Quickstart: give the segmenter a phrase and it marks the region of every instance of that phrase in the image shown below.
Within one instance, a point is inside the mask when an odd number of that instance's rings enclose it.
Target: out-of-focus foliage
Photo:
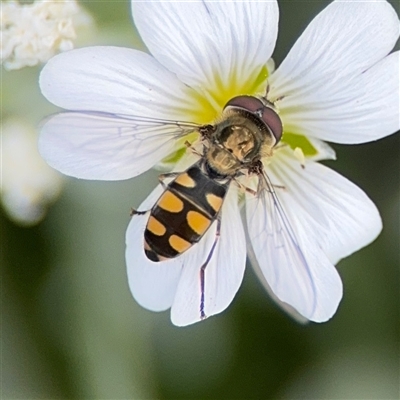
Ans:
[[[58,196],[62,186],[62,175],[48,166],[39,153],[37,146],[38,137],[35,127],[25,124],[18,120],[11,119],[1,124],[2,162],[2,182],[0,190],[1,201],[4,209],[10,217],[17,223],[29,225],[38,223],[44,218],[48,204],[53,203]]]
[[[60,198],[40,225],[29,228],[18,227],[1,213],[2,321],[2,398],[136,399],[234,399],[295,399],[299,398],[338,399],[396,399],[399,393],[399,251],[399,134],[377,142],[358,146],[334,146],[339,160],[328,164],[364,189],[380,209],[384,224],[384,231],[373,244],[339,263],[338,269],[344,281],[345,295],[337,313],[329,323],[300,325],[283,314],[267,296],[251,269],[247,269],[244,283],[231,306],[221,315],[186,328],[176,328],[169,322],[169,313],[152,313],[140,307],[130,295],[125,272],[124,239],[130,207],[137,206],[157,182],[157,173],[153,171],[127,182],[89,182],[69,179]],[[2,71],[2,118],[17,114],[33,125],[55,109],[41,97],[37,84],[39,67],[12,72]],[[144,48],[130,22],[129,2],[83,2],[95,19],[98,32],[94,43]],[[323,0],[310,2],[280,2],[280,33],[274,57],[278,65],[312,17],[329,2]]]

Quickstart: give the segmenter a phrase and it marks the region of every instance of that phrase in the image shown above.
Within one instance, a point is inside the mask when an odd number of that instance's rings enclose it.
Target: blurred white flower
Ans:
[[[5,210],[14,221],[24,225],[31,225],[38,222],[44,217],[48,205],[56,199],[61,189],[62,183],[62,176],[56,171],[49,167],[41,157],[37,148],[37,135],[34,129],[28,125],[17,120],[9,120],[1,126],[2,163],[1,168],[1,201]]]
[[[135,25],[152,56],[136,50],[113,47],[88,47],[55,56],[43,69],[40,80],[42,93],[53,103],[72,112],[62,113],[50,119],[43,128],[40,144],[41,152],[49,164],[66,174],[80,178],[114,180],[132,178],[162,161],[180,172],[198,160],[200,156],[184,150],[185,139],[206,153],[208,146],[222,144],[214,137],[207,141],[198,132],[199,127],[219,122],[226,104],[236,96],[262,97],[276,108],[284,128],[282,142],[286,144],[263,156],[263,168],[273,184],[280,188],[272,196],[273,188],[238,195],[237,185],[232,182],[222,207],[220,239],[216,242],[216,222],[212,225],[199,242],[178,257],[155,263],[148,258],[144,250],[144,232],[149,215],[134,215],[128,229],[126,258],[131,291],[141,305],[156,312],[171,308],[171,318],[175,325],[186,325],[222,311],[230,304],[242,282],[246,259],[246,226],[251,260],[266,287],[286,310],[317,322],[327,321],[335,313],[342,296],[342,282],[333,264],[375,240],[382,227],[378,210],[364,192],[348,180],[317,161],[334,157],[334,151],[322,141],[352,144],[376,140],[399,130],[399,52],[390,54],[399,36],[399,18],[387,1],[358,2],[335,0],[313,20],[297,41],[284,61],[273,71],[269,62],[276,42],[279,10],[276,1],[220,2],[209,1],[195,2],[132,2]],[[244,167],[235,178],[242,186],[255,189],[258,180]],[[159,186],[141,205],[140,210],[151,209],[164,189]],[[167,246],[172,236],[166,223],[152,228]],[[243,222],[238,208],[243,202],[246,210]],[[251,117],[261,119],[258,107]],[[188,221],[183,213],[183,226]],[[202,197],[202,190],[193,194]]]
[[[83,10],[75,0],[39,0],[29,4],[21,4],[17,1],[10,1],[2,2],[0,11],[1,43],[1,62],[7,70],[19,69],[28,66],[33,66],[48,60],[58,52],[71,50],[77,37],[77,29],[83,28],[92,24],[92,19],[87,12]]]

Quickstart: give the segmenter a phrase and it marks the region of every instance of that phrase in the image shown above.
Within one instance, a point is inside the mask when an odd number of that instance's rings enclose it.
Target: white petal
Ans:
[[[310,321],[302,316],[298,311],[288,304],[280,300],[275,294],[272,290],[265,277],[260,266],[252,248],[251,241],[248,245],[248,249],[247,251],[249,260],[258,278],[262,284],[268,294],[276,304],[280,307],[295,320],[299,323],[305,324]]]
[[[40,85],[42,92],[48,100],[60,107],[71,110],[95,111],[160,118],[185,120],[191,103],[186,86],[179,81],[174,74],[168,71],[152,57],[142,52],[136,50],[116,47],[102,47],[98,46],[78,49],[59,54],[50,60],[43,69],[40,76]]]
[[[233,78],[240,80],[246,79],[264,65],[272,55],[277,35],[279,10],[276,1],[261,2],[257,1],[231,2],[216,2],[212,1],[192,2],[177,2],[173,1],[153,2],[140,2],[132,0],[132,9],[134,21],[142,38],[152,54],[164,65],[186,83],[192,86],[199,86],[214,87],[216,83],[215,79],[220,79],[225,88]]]
[[[303,232],[301,227],[291,215],[285,216],[287,209],[278,205],[276,198],[272,198],[270,192],[266,191],[264,195],[257,197],[246,193],[246,208],[249,237],[257,260],[264,276],[269,286],[280,301],[288,304],[307,319],[317,322],[322,322],[332,317],[336,310],[342,296],[342,286],[340,278],[335,268],[329,261],[322,250]]]
[[[176,139],[194,130],[196,125],[176,124],[172,122],[145,119],[133,117],[120,116],[113,114],[67,112],[53,116],[42,127],[39,145],[40,151],[43,157],[51,166],[67,175],[87,179],[114,180],[127,179],[136,176],[152,167],[175,149]]]
[[[300,220],[305,234],[313,238],[327,255],[330,260],[334,263],[371,243],[379,234],[382,228],[382,222],[377,208],[363,191],[344,177],[329,168],[314,162],[308,162],[303,169],[287,150],[278,155],[279,161],[270,166],[277,185],[283,185],[286,189],[278,192],[281,200],[286,206],[287,212],[291,217]]]
[[[284,97],[278,103],[287,132],[304,134],[325,140],[343,143],[358,143],[380,138],[396,131],[399,127],[399,55],[392,55],[384,59],[394,46],[399,36],[399,19],[390,4],[385,1],[375,2],[337,1],[332,3],[314,19],[296,43],[281,65],[270,78],[270,99]]]
[[[305,133],[314,137],[334,142],[351,144],[366,142],[379,139],[395,132],[400,128],[399,63],[399,52],[395,52],[368,70],[353,79],[351,83],[339,93],[334,94],[324,93],[312,93],[308,96],[290,96],[282,109],[282,116],[285,122],[285,129],[289,132]],[[296,101],[300,101],[297,107],[293,107]]]
[[[129,225],[126,234],[126,258],[129,286],[133,296],[139,304],[148,309],[154,311],[160,311],[165,310],[171,307],[174,298],[181,273],[182,265],[182,258],[177,258],[161,262],[153,262],[148,259],[144,252],[144,232],[148,219],[148,215],[134,215]],[[139,209],[146,210],[151,208],[164,189],[159,185],[145,201]]]
[[[221,234],[211,259],[205,270],[204,312],[207,317],[221,312],[227,308],[233,299],[242,282],[245,267],[246,255],[246,242],[238,205],[237,190],[233,186],[229,191],[222,209]],[[216,221],[202,240],[183,255],[184,261],[181,277],[171,311],[171,321],[178,326],[182,326],[194,323],[201,320],[200,308],[201,304],[200,270],[209,254],[216,236]]]
[[[309,140],[312,146],[313,146],[317,153],[318,154],[306,157],[310,160],[316,161],[327,160],[336,160],[336,153],[334,149],[327,143],[318,139],[310,137],[306,138]]]

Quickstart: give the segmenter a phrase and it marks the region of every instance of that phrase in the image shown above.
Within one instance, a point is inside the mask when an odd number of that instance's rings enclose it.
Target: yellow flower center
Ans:
[[[265,96],[268,76],[270,74],[266,65],[259,69],[259,70],[249,74],[247,80],[239,79],[237,71],[233,71],[230,77],[227,81],[229,85],[225,84],[223,79],[218,74],[214,74],[214,81],[211,89],[200,91],[195,91],[191,88],[188,88],[191,97],[196,105],[191,113],[191,121],[203,125],[212,124],[218,119],[228,101],[236,96],[242,95],[259,96]],[[313,156],[317,154],[317,150],[305,136],[287,132],[284,130],[281,142],[287,144],[293,149],[300,148],[305,156]],[[192,143],[198,139],[198,133],[194,132],[177,141],[177,150],[162,161],[160,166],[168,168],[178,162],[184,155],[186,151],[185,142],[188,141]]]
[[[288,144],[294,151],[296,148],[300,148],[305,156],[311,157],[317,155],[318,151],[317,150],[312,144],[306,136],[295,134],[288,132],[284,132],[282,139],[282,142]]]

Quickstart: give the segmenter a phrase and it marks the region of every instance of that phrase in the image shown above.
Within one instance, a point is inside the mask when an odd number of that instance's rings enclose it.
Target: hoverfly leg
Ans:
[[[186,140],[185,145],[189,150],[190,148],[193,153],[194,154],[200,157],[203,157],[203,154],[202,154],[195,149],[194,149],[192,145],[188,140],[187,142]]]
[[[251,194],[255,196],[256,194],[257,196],[257,191],[254,190],[246,186],[245,186],[235,179],[233,179],[238,186],[239,188],[240,189]]]
[[[180,174],[179,172],[169,172],[171,173],[166,173],[160,174],[158,178],[159,178],[160,182],[161,182],[168,178],[173,178]]]
[[[205,125],[201,127],[198,130],[202,138],[202,140],[211,140],[212,137],[216,130],[216,126],[210,125]]]
[[[200,305],[200,316],[201,320],[203,320],[207,318],[207,314],[206,316],[204,309],[205,303],[205,271],[208,264],[211,259],[215,249],[220,236],[221,219],[221,215],[220,213],[217,219],[217,226],[215,238],[213,244],[209,253],[206,260],[200,269],[200,288],[201,292]]]
[[[131,208],[129,213],[130,217],[133,217],[135,215],[143,215],[147,213],[149,211],[139,211],[133,208]]]
[[[269,181],[269,177],[267,181],[267,179],[265,173],[266,172],[262,173],[261,172],[257,174],[259,179],[257,192],[259,193],[264,190],[272,194],[275,194],[275,189],[286,190],[286,186],[278,184],[275,184]]]
[[[201,290],[200,309],[200,319],[203,320],[207,318],[207,317],[204,311],[204,301],[205,281],[205,268],[203,265],[200,270],[200,282]]]
[[[277,189],[286,190],[286,186],[282,185],[272,184],[273,187]]]
[[[168,173],[160,174],[158,177],[159,181],[163,188],[165,190],[167,186],[164,182],[164,180],[169,178],[173,178],[177,177],[180,173],[176,172],[172,172]]]

